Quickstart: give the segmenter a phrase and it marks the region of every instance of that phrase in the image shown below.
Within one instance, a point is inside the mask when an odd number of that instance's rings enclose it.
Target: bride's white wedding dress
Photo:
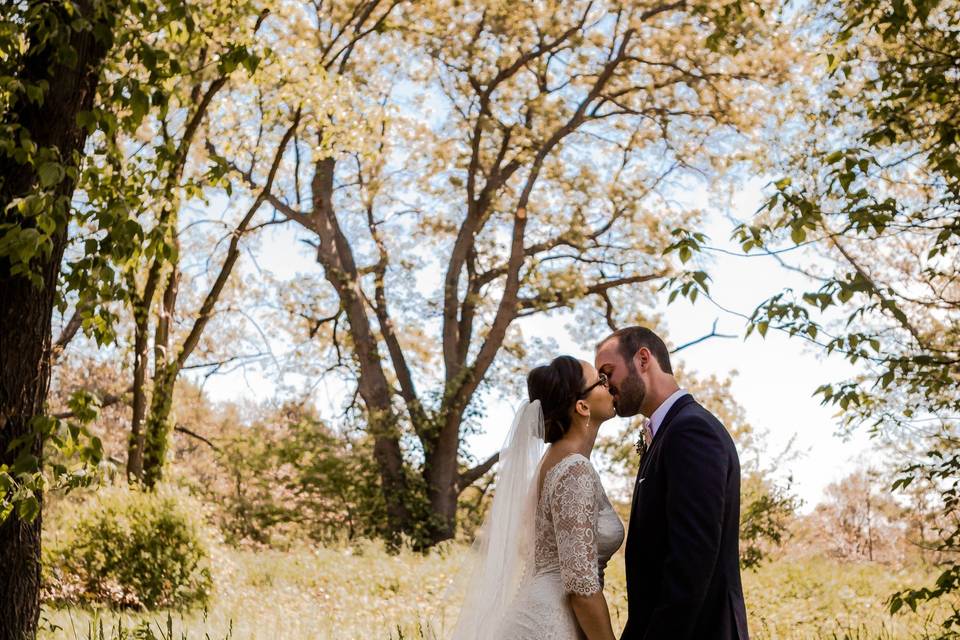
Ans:
[[[602,590],[604,569],[611,556],[623,544],[624,527],[609,501],[596,471],[588,459],[581,454],[570,454],[547,471],[536,507],[535,524],[534,573],[523,578],[513,601],[504,615],[501,628],[496,636],[508,640],[572,640],[583,637],[569,602],[568,594],[591,595]]]
[[[538,399],[520,406],[500,455],[501,468],[493,503],[461,577],[467,580],[464,599],[452,636],[452,640],[576,640],[583,637],[570,603],[569,594],[591,595],[602,590],[604,569],[610,557],[623,543],[624,527],[609,502],[598,475],[588,458],[580,454],[570,454],[547,470],[540,491],[536,488],[545,447],[542,409]]]

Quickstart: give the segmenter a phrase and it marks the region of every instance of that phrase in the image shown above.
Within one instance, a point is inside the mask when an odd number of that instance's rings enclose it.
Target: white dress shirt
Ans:
[[[662,402],[650,417],[650,426],[652,434],[655,436],[659,427],[662,423],[667,414],[676,401],[689,393],[683,389],[679,389]]]

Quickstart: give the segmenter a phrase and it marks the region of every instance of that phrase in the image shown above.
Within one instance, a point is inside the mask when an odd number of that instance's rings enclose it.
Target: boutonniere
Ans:
[[[635,448],[638,456],[642,458],[646,452],[648,447],[645,439],[643,433],[636,439]]]
[[[646,436],[650,425],[649,420],[644,420],[640,429],[640,434],[636,440],[635,447],[637,453],[642,459],[649,447]]]

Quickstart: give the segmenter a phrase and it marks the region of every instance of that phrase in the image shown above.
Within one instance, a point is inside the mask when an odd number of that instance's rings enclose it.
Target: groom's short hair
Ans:
[[[626,362],[630,362],[642,346],[647,348],[657,361],[660,367],[664,372],[673,375],[668,349],[662,339],[650,329],[640,326],[631,326],[617,330],[598,344],[597,349],[613,338],[618,340],[618,351]]]

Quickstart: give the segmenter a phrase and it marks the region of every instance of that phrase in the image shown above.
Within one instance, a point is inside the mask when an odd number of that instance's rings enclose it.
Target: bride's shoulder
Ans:
[[[543,486],[545,490],[558,478],[570,475],[579,476],[595,476],[596,472],[589,458],[578,452],[571,452],[557,455],[555,459],[551,460],[549,458],[544,461],[549,466],[544,470],[543,479]]]

